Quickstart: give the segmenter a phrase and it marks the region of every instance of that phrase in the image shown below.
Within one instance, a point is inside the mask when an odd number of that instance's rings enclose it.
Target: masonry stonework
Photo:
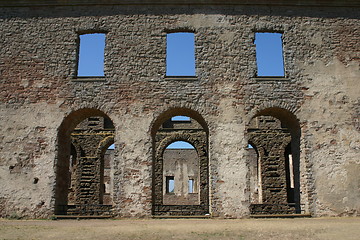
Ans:
[[[203,215],[209,213],[209,164],[208,157],[207,128],[200,125],[200,123],[193,119],[184,123],[173,121],[170,119],[163,123],[154,136],[154,166],[153,193],[154,197],[153,208],[153,213],[156,215],[170,214],[171,215]],[[184,190],[182,192],[178,191],[176,182],[180,180],[178,173],[175,179],[175,190],[174,195],[164,192],[164,175],[172,172],[171,169],[175,169],[170,164],[180,164],[178,158],[169,159],[169,153],[170,149],[165,149],[171,143],[180,140],[185,141],[192,145],[197,154],[195,161],[191,159],[192,155],[187,154],[184,149],[180,152],[184,168],[193,168],[197,176],[198,194],[194,195],[191,194],[185,197]],[[182,184],[184,184],[184,180],[182,180]]]
[[[63,1],[24,1],[0,1],[0,217],[6,217],[15,214],[22,217],[43,218],[59,213],[61,207],[79,203],[86,214],[107,210],[114,217],[148,217],[161,212],[181,211],[185,214],[209,214],[215,217],[240,218],[249,216],[256,204],[287,204],[293,201],[296,213],[309,213],[315,216],[360,215],[360,80],[359,59],[360,55],[359,2],[355,1],[250,1],[190,1],[109,1],[102,3],[93,0]],[[185,140],[194,145],[199,159],[199,203],[169,206],[163,203],[163,174],[161,161],[165,147],[175,140]],[[192,78],[166,77],[166,33],[177,31],[189,31],[195,33],[196,76]],[[255,32],[282,32],[285,77],[277,78],[256,77]],[[80,33],[106,32],[104,78],[77,78],[78,38]],[[94,167],[90,172],[75,170],[79,179],[88,174],[97,178],[89,183],[91,204],[99,206],[98,210],[91,209],[81,199],[82,179],[71,185],[72,142],[79,162],[84,158],[83,168],[89,164]],[[198,123],[199,128],[164,130],[163,123],[177,115],[189,116]],[[78,124],[95,118],[108,119],[112,124],[112,129],[78,131]],[[104,151],[112,141],[116,146],[106,171],[103,165]],[[278,127],[253,127],[254,120],[272,118]],[[278,176],[269,180],[265,168],[269,166],[269,161],[276,161]],[[294,191],[289,190],[289,153],[293,162]],[[100,200],[102,184],[111,182],[106,204]],[[280,195],[268,196],[267,187],[279,187]],[[256,154],[249,154],[248,143],[255,144]],[[68,197],[72,185],[78,192]],[[89,131],[97,138],[87,138]],[[105,135],[113,139],[104,142]],[[85,156],[79,149],[85,146]]]

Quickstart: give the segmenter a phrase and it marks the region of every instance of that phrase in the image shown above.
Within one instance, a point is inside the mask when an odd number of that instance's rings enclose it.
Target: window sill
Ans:
[[[255,77],[253,78],[257,81],[288,81],[290,80],[286,77],[278,76],[265,76],[261,77]]]
[[[102,82],[106,80],[107,79],[103,76],[89,76],[83,77],[80,76],[76,77],[71,81],[76,82]]]
[[[168,80],[183,81],[194,81],[198,80],[198,77],[196,76],[165,76],[165,79]]]

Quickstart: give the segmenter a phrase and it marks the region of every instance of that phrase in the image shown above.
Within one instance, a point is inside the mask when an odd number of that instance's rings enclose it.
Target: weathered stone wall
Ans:
[[[109,5],[100,6],[0,7],[0,144],[0,216],[18,215],[32,217],[45,217],[54,214],[56,177],[59,144],[58,131],[67,116],[73,117],[75,125],[85,118],[77,110],[87,108],[100,110],[114,122],[116,147],[113,163],[113,213],[118,216],[133,217],[150,216],[152,207],[153,143],[151,135],[152,126],[163,113],[175,107],[190,109],[203,117],[209,129],[209,145],[210,211],[214,216],[229,217],[243,217],[249,214],[250,195],[249,186],[249,167],[246,159],[248,138],[247,129],[250,121],[259,111],[274,107],[286,109],[297,118],[301,127],[300,146],[300,184],[302,209],[317,216],[330,215],[358,215],[360,211],[360,178],[359,75],[360,30],[359,7],[307,7],[303,6],[201,5],[128,6]],[[196,39],[196,80],[173,80],[165,77],[166,31],[194,30]],[[76,81],[77,43],[78,34],[88,31],[106,32],[105,66],[105,79],[90,82]],[[286,78],[267,80],[256,78],[254,35],[256,31],[283,31],[284,55]]]
[[[294,201],[289,202],[290,199],[295,199],[293,195],[294,191],[289,192],[290,184],[289,178],[290,173],[287,164],[289,166],[286,152],[287,146],[291,146],[293,140],[289,131],[282,122],[275,118],[270,116],[260,116],[253,119],[248,130],[249,137],[249,141],[256,149],[259,157],[258,164],[258,172],[259,177],[258,182],[260,186],[260,190],[259,203],[252,202],[250,208],[252,214],[265,213],[278,214],[291,213],[289,212],[295,213],[295,209],[293,206],[289,207],[289,203],[294,204]]]

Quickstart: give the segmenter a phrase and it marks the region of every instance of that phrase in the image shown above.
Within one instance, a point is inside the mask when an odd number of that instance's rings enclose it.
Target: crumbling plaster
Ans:
[[[305,101],[298,115],[303,121],[304,128],[303,135],[305,139],[303,149],[312,149],[309,153],[309,163],[315,171],[312,177],[314,179],[315,199],[317,206],[316,210],[318,214],[328,214],[335,215],[346,212],[356,214],[359,210],[359,205],[358,201],[349,201],[349,199],[358,199],[360,193],[359,188],[359,172],[356,171],[360,166],[359,156],[360,152],[360,132],[356,128],[356,124],[360,116],[356,113],[354,108],[359,100],[360,86],[358,82],[359,70],[359,61],[351,61],[346,65],[335,59],[325,64],[323,61],[316,61],[312,66],[304,65],[304,75],[309,76],[304,82],[305,94]]]
[[[359,157],[360,153],[359,106],[359,27],[358,8],[297,7],[283,6],[276,8],[264,6],[113,6],[38,7],[0,8],[0,72],[1,76],[0,89],[0,141],[0,216],[16,215],[33,218],[48,217],[53,215],[59,127],[68,114],[84,108],[97,109],[108,115],[115,125],[114,187],[113,191],[114,215],[128,217],[151,216],[152,200],[152,169],[153,165],[151,129],[156,119],[171,108],[180,107],[194,110],[203,117],[209,129],[209,189],[210,213],[215,216],[240,218],[248,215],[250,201],[248,167],[246,156],[247,137],[246,130],[251,119],[259,111],[268,107],[280,107],[292,112],[300,122],[301,129],[300,160],[301,201],[305,211],[317,216],[334,215],[358,215],[360,210],[359,200]],[[196,61],[197,80],[191,81],[168,80],[165,76],[166,30],[194,29],[196,37]],[[76,82],[77,33],[88,31],[106,31],[105,81],[87,82]],[[286,80],[263,81],[256,78],[254,31],[283,31]],[[38,183],[34,184],[34,178],[39,178]]]

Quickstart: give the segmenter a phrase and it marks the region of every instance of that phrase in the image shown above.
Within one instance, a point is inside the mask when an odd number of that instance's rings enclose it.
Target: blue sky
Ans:
[[[184,141],[177,141],[175,142],[174,142],[167,146],[167,149],[180,149],[178,148],[185,149],[194,149],[194,148],[191,144]]]
[[[172,33],[167,35],[166,43],[167,45],[166,70],[166,76],[195,76],[195,39],[193,33]]]
[[[195,76],[195,41],[193,33],[172,33],[167,35],[166,43],[167,47],[166,72],[166,76]],[[258,69],[258,76],[284,76],[284,71],[281,33],[255,33],[256,54],[256,58]],[[86,34],[80,36],[79,62],[78,71],[78,76],[104,76],[104,68],[103,70],[105,41],[106,34]],[[179,147],[190,148],[189,144],[183,142],[181,143],[171,144],[170,148],[177,148]]]
[[[78,65],[78,76],[104,76],[104,70],[103,66],[104,60],[104,56],[105,40],[106,34],[85,34],[80,36],[79,62]]]
[[[258,69],[258,76],[284,76],[283,52],[282,47],[282,33],[255,33],[256,56]]]

